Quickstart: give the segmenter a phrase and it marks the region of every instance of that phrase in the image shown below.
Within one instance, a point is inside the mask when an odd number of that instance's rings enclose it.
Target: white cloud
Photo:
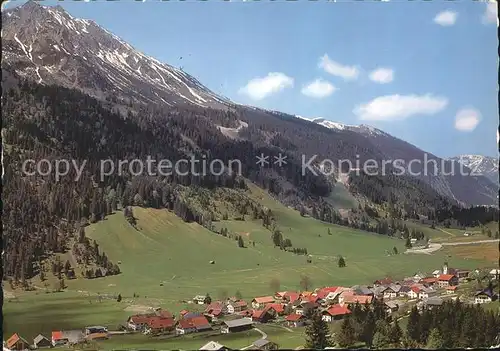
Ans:
[[[497,27],[499,24],[498,13],[497,2],[495,1],[489,1],[486,5],[485,14],[484,12],[483,18],[483,22],[484,24],[488,24],[497,23]]]
[[[382,84],[389,83],[393,81],[394,77],[394,72],[392,69],[386,68],[378,68],[370,73],[369,78],[373,81]]]
[[[329,96],[335,92],[338,89],[330,83],[322,79],[317,79],[307,84],[307,85],[302,88],[301,93],[304,95],[315,98],[323,98]]]
[[[354,66],[346,66],[331,60],[327,54],[324,54],[320,59],[318,66],[328,73],[337,76],[341,77],[345,80],[352,80],[357,79],[359,75],[359,71],[358,67]]]
[[[481,120],[481,116],[480,112],[473,108],[465,108],[458,111],[455,117],[455,129],[462,131],[469,132],[474,130],[477,126]]]
[[[382,121],[387,121],[402,120],[414,115],[432,115],[444,109],[448,103],[448,99],[441,97],[435,97],[428,94],[426,95],[390,95],[378,97],[365,104],[358,105],[352,112],[361,120]]]
[[[434,19],[434,22],[442,26],[450,26],[454,25],[457,19],[458,15],[457,13],[453,11],[448,10],[438,13]]]
[[[239,93],[244,94],[255,100],[261,100],[270,95],[277,92],[281,91],[286,88],[293,87],[294,82],[293,78],[289,77],[283,73],[277,72],[271,72],[265,77],[255,78],[249,81],[245,87],[240,88]]]

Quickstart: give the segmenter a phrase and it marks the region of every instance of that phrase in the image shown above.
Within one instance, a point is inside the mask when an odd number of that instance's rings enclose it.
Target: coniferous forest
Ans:
[[[5,90],[2,96],[4,161],[3,206],[2,220],[4,227],[4,275],[20,282],[37,274],[42,259],[53,253],[75,250],[94,262],[99,261],[104,272],[116,274],[115,263],[101,257],[106,253],[92,252],[92,244],[81,238],[78,247],[67,247],[71,238],[75,239],[83,226],[100,220],[117,209],[133,205],[168,209],[186,221],[196,221],[208,227],[215,216],[190,205],[180,188],[213,190],[223,188],[245,191],[245,178],[265,189],[278,200],[320,220],[349,226],[385,235],[395,235],[397,229],[405,236],[419,237],[423,234],[409,232],[398,220],[416,218],[422,213],[439,221],[454,218],[467,225],[498,218],[498,211],[481,208],[464,209],[454,205],[419,180],[402,176],[374,177],[361,175],[350,178],[351,189],[357,195],[375,204],[386,202],[390,205],[392,222],[381,217],[377,225],[370,224],[368,218],[376,214],[369,205],[353,210],[355,218],[345,219],[324,199],[336,185],[334,178],[323,175],[302,174],[300,154],[307,153],[327,157],[348,158],[360,153],[366,158],[382,158],[354,133],[333,133],[319,126],[303,128],[304,121],[290,120],[285,114],[267,118],[252,110],[217,110],[188,107],[163,108],[128,102],[127,109],[118,108],[112,97],[102,102],[76,91],[56,86],[43,86],[18,79],[19,83]],[[105,160],[145,160],[149,157],[156,161],[167,159],[173,161],[194,157],[208,161],[218,159],[227,165],[231,159],[241,161],[241,175],[219,168],[220,175],[174,172],[169,175],[145,174],[132,167],[102,175],[100,161]],[[22,172],[23,162],[46,159],[53,165],[56,160],[66,159],[85,166],[80,176],[72,166],[65,176],[56,179],[54,173],[28,175]],[[281,154],[287,155],[287,165],[261,167],[255,163],[255,156],[262,153],[271,157]],[[239,121],[252,123],[241,131],[241,139],[233,139],[220,132],[216,125],[234,127]],[[265,137],[264,130],[273,130],[274,136],[270,144]],[[326,143],[326,138],[338,138],[336,143]],[[243,197],[237,202],[251,203]]]

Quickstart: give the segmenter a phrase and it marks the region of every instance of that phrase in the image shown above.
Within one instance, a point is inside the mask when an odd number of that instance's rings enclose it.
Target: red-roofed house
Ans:
[[[303,326],[306,319],[304,315],[296,314],[291,314],[286,317],[286,321],[289,327],[298,327]]]
[[[300,293],[296,292],[286,292],[283,297],[283,300],[287,302],[288,303],[293,303],[299,299],[301,295]]]
[[[335,293],[338,289],[339,291],[339,287],[326,287],[319,289],[316,293],[316,295],[321,299],[326,299],[327,297],[330,293]]]
[[[145,328],[145,334],[156,334],[166,332],[175,329],[175,320],[172,318],[153,317],[149,320],[147,325]]]
[[[285,311],[285,306],[284,304],[274,303],[270,303],[265,306],[265,310],[273,310],[275,315],[283,315]]]
[[[274,318],[274,313],[272,312],[268,309],[265,309],[261,310],[254,310],[252,313],[252,320],[256,322],[265,323]]]
[[[439,287],[444,287],[458,285],[458,277],[454,276],[456,275],[446,274],[440,274],[438,278],[438,282],[437,282]]]
[[[264,306],[269,303],[274,303],[274,297],[270,296],[267,296],[263,297],[257,297],[253,299],[251,303],[253,308],[256,309],[260,308]]]
[[[206,313],[215,317],[218,317],[225,313],[227,313],[227,306],[223,302],[217,301],[218,302],[214,302],[207,306],[206,310],[205,308],[205,313]]]
[[[351,311],[345,305],[343,306],[338,304],[332,306],[326,310],[325,309],[322,313],[322,319],[327,322],[332,322],[332,321],[341,319],[345,316],[351,313]]]
[[[206,317],[202,316],[198,316],[192,318],[182,319],[178,321],[176,328],[176,335],[180,335],[212,329],[212,328]]]
[[[283,299],[285,295],[288,292],[276,292],[274,296],[275,300],[279,300]]]
[[[455,286],[450,286],[446,287],[446,291],[448,294],[452,294],[456,292],[457,288],[456,284]]]
[[[28,341],[27,341],[16,333],[15,333],[7,340],[6,345],[10,350],[26,350],[28,349],[30,345]]]
[[[239,301],[230,301],[228,305],[227,306],[227,313],[232,314],[236,313],[241,312],[247,309],[247,307],[248,307],[246,302],[242,300],[237,300]]]
[[[408,297],[411,299],[417,299],[421,290],[421,287],[417,286],[412,286],[410,291],[408,293]]]
[[[146,314],[144,315],[138,315],[130,316],[127,321],[127,327],[132,330],[137,331],[144,329],[147,326],[150,319],[153,318],[158,317],[154,314]]]

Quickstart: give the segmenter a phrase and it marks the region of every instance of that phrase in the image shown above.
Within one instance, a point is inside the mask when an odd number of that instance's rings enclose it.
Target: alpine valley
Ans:
[[[322,267],[342,253],[348,264],[338,277],[341,283],[352,284],[351,279],[366,280],[389,271],[403,275],[442,264],[445,255],[387,257],[386,250],[404,251],[405,239],[423,239],[443,234],[434,227],[474,227],[498,220],[498,161],[474,156],[459,159],[467,172],[481,163],[479,175],[440,175],[457,160],[445,160],[375,128],[365,125],[349,126],[322,119],[311,119],[239,104],[217,94],[182,70],[147,56],[91,20],[74,18],[60,6],[50,7],[32,1],[2,12],[2,142],[4,171],[3,180],[3,275],[13,289],[41,289],[39,281],[61,282],[61,272],[71,272],[58,290],[116,293],[133,298],[140,296],[158,297],[173,294],[168,303],[180,300],[177,295],[207,293],[226,283],[228,289],[242,289],[244,297],[263,292],[256,280],[263,278],[266,290],[269,279],[279,274],[282,286],[293,286],[294,274],[310,274],[316,286],[333,278]],[[149,157],[174,161],[189,158],[241,162],[241,176],[221,166],[219,175],[198,175],[191,171],[163,176],[150,174],[134,175],[131,169],[102,176],[101,160],[145,160]],[[359,160],[424,160],[425,155],[439,166],[420,176],[396,175],[390,166],[386,175],[374,175],[337,169],[331,174],[321,173],[321,160]],[[26,175],[21,168],[27,159],[70,160],[86,165],[77,182],[75,168],[57,182],[53,175]],[[282,168],[272,162],[262,168],[255,159],[262,154],[270,158],[287,157]],[[317,156],[310,166],[316,173],[303,171],[302,155]],[[58,328],[62,315],[46,317],[50,327]],[[85,301],[80,310],[94,308]],[[30,326],[29,317],[18,325]],[[454,261],[471,265],[478,261]],[[101,323],[91,316],[88,323]],[[110,323],[115,323],[116,315],[109,316]],[[242,275],[248,270],[255,279]],[[329,234],[338,241],[327,242]]]

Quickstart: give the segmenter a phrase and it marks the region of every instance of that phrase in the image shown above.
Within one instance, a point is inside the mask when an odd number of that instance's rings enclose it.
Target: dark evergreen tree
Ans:
[[[313,314],[310,324],[306,326],[305,334],[306,336],[306,347],[309,349],[323,349],[332,346],[332,341],[330,335],[330,331],[327,323],[322,319],[322,315],[318,312]]]

